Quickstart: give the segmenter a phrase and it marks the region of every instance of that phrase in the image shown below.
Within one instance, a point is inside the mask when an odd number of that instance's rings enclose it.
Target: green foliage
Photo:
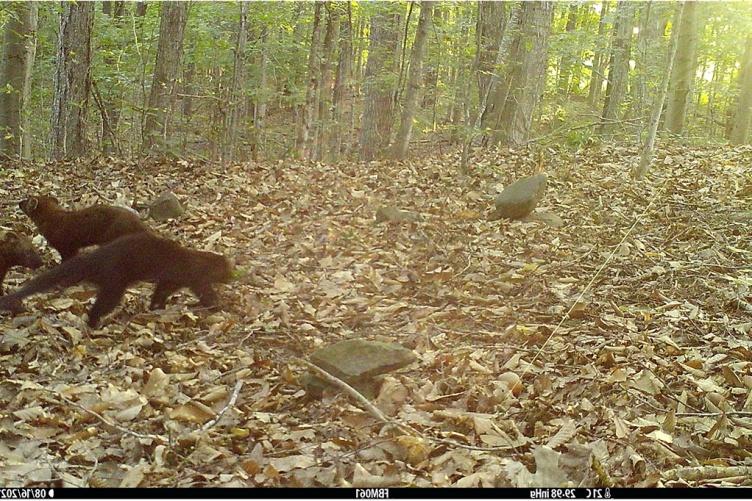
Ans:
[[[269,141],[263,144],[276,152],[289,151],[309,83],[308,66],[314,5],[306,2],[254,2],[249,4],[247,42],[244,52],[246,81],[241,93],[245,97],[242,140],[248,143],[255,132],[251,112],[255,103],[267,104],[268,120],[263,124]],[[194,73],[190,82],[183,76],[177,88],[178,112],[170,118],[179,131],[171,147],[180,154],[215,152],[223,133],[220,126],[228,108],[228,92],[232,79],[240,5],[233,2],[195,2],[190,5],[184,43],[183,69],[190,67]],[[603,107],[603,95],[593,107],[582,105],[589,93],[596,53],[608,60],[616,1],[577,2],[575,30],[566,31],[571,2],[556,2],[549,44],[543,106],[536,113],[536,135],[562,129],[557,141],[574,146],[587,141],[591,132],[586,128],[568,132],[560,124],[575,125],[592,121]],[[424,62],[423,108],[418,110],[414,138],[434,130],[460,140],[482,133],[468,128],[464,116],[475,117],[480,100],[476,67],[478,2],[437,2]],[[148,3],[145,17],[136,16],[137,3],[125,3],[124,15],[118,20],[102,12],[102,3],[97,3],[93,34],[91,76],[104,103],[114,103],[121,113],[116,132],[127,154],[139,151],[144,110],[148,99],[158,43],[161,10],[158,3]],[[689,102],[694,136],[721,137],[727,112],[734,102],[745,34],[752,31],[752,2],[713,3],[700,5],[701,33],[698,50],[698,75]],[[407,2],[351,2],[354,89],[360,93],[346,100],[355,117],[352,125],[357,129],[362,118],[363,74],[370,54],[369,35],[371,18],[378,13],[400,13],[399,43],[386,57],[399,60],[400,73],[382,70],[373,79],[386,88],[403,87],[421,6]],[[60,3],[39,3],[39,24],[36,60],[33,69],[33,91],[26,106],[35,155],[46,156],[53,96],[57,33],[59,26]],[[630,93],[623,102],[625,116],[635,116],[637,81],[644,82],[643,109],[652,103],[663,74],[675,2],[651,2],[650,13],[657,22],[658,34],[639,47],[637,29],[631,47],[633,63],[630,73]],[[93,98],[89,102],[89,137],[95,149],[102,147],[101,111]],[[640,26],[648,3],[637,4],[633,26]],[[603,5],[608,5],[604,35],[597,34]],[[0,5],[0,28],[6,24],[10,12],[5,4]],[[561,95],[561,76],[567,77],[569,95]],[[262,85],[261,60],[266,60],[266,85]],[[340,4],[343,23],[347,22],[346,4]],[[518,4],[509,2],[507,16]],[[394,90],[397,97],[404,95],[404,88]],[[322,15],[322,39],[326,19]],[[453,123],[449,118],[455,108]]]
[[[571,129],[567,132],[563,143],[569,148],[577,151],[590,142],[593,136],[593,132],[592,128],[582,128],[578,129]]]

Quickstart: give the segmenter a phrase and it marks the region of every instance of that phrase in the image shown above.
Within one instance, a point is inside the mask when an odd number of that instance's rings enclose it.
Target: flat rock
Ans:
[[[358,339],[352,339],[336,343],[316,350],[310,357],[313,363],[334,376],[348,383],[369,398],[374,397],[378,389],[374,377],[388,372],[397,370],[408,365],[417,359],[413,351],[396,344]],[[306,386],[314,391],[323,387],[327,387],[328,383],[309,373],[306,378]]]
[[[492,220],[503,218],[512,219],[522,219],[533,211],[542,198],[546,188],[546,182],[547,178],[545,174],[541,173],[536,175],[523,178],[516,181],[505,188],[495,199],[495,209],[490,218]]]
[[[416,360],[416,356],[412,351],[397,344],[357,339],[350,339],[318,349],[311,356],[311,361],[328,372],[338,377],[347,379],[369,377],[393,371],[406,366]]]
[[[149,207],[149,216],[156,221],[163,222],[168,220],[177,218],[182,215],[185,211],[176,196],[170,191],[164,192],[151,203]]]

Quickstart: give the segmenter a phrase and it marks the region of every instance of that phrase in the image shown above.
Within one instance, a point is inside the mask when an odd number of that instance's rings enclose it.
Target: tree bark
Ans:
[[[669,86],[670,91],[667,106],[665,122],[666,129],[675,134],[681,133],[683,129],[688,101],[697,67],[697,46],[699,37],[698,22],[698,2],[690,1],[685,3],[682,10],[681,29],[678,35],[676,60],[673,69]]]
[[[725,66],[721,63],[714,65],[713,74],[710,84],[707,107],[711,124],[716,124],[716,119],[715,110],[716,98],[719,88],[719,84],[722,80],[722,76],[725,71]],[[730,136],[730,124],[727,123],[724,129],[724,137],[728,139]]]
[[[565,96],[569,94],[570,84],[570,79],[572,75],[572,68],[579,56],[579,47],[577,47],[576,54],[572,54],[572,51],[565,51],[561,58],[558,82],[558,92]],[[567,14],[567,20],[565,30],[569,38],[576,28],[578,13],[578,4],[572,3],[569,7]],[[575,46],[571,42],[570,47]]]
[[[456,4],[455,9],[456,20],[461,26],[460,34],[452,45],[456,60],[453,65],[453,72],[449,86],[453,91],[445,122],[455,126],[460,125],[464,121],[468,108],[469,93],[472,88],[466,83],[469,78],[470,66],[477,67],[477,62],[467,60],[465,48],[470,45],[469,34],[469,14],[470,10],[461,4]],[[455,142],[459,136],[457,127],[451,127],[450,140]],[[472,75],[477,75],[477,71],[473,71]]]
[[[265,27],[259,41],[260,47],[260,52],[258,60],[258,64],[259,78],[257,88],[257,92],[253,104],[253,125],[251,137],[251,155],[254,160],[258,160],[258,153],[262,139],[262,135],[265,125],[268,102],[268,60],[269,58],[267,53],[268,47],[267,41],[269,36],[269,31]]]
[[[0,62],[0,74],[6,87],[0,94],[0,151],[10,156],[30,157],[31,149],[26,104],[30,95],[31,71],[35,60],[38,17],[38,3],[33,1],[15,2],[8,4],[8,18],[5,28],[2,58]]]
[[[407,7],[407,15],[404,23],[404,27],[402,39],[398,46],[394,49],[399,51],[398,60],[397,58],[399,70],[398,73],[399,76],[394,98],[394,103],[400,103],[401,101],[405,83],[405,74],[409,66],[406,56],[406,52],[408,43],[410,22],[412,15],[413,9],[416,3],[411,1]]]
[[[739,94],[735,113],[730,132],[730,143],[736,145],[746,144],[752,116],[752,35],[748,35],[746,42],[741,71],[740,71],[737,83],[739,90]]]
[[[136,17],[143,19],[147,11],[148,4],[144,1],[139,1],[138,3],[137,1],[135,13]]]
[[[363,62],[363,57],[366,35],[366,24],[362,16],[358,16],[358,21],[355,40],[354,41],[353,49],[355,52],[355,63],[353,71],[353,89],[354,95],[360,95],[364,73]]]
[[[183,79],[181,87],[183,96],[181,109],[182,115],[181,153],[185,155],[187,151],[189,134],[186,132],[189,130],[193,117],[195,87],[196,89],[195,79],[196,67],[195,62],[188,62],[183,73]]]
[[[161,4],[162,9],[160,23],[159,41],[153,78],[144,126],[143,141],[144,150],[159,151],[163,152],[170,146],[171,140],[170,119],[174,110],[176,89],[179,78],[180,66],[183,53],[183,45],[184,33],[187,20],[187,2],[178,2],[168,1]]]
[[[660,117],[667,94],[668,84],[673,67],[677,50],[677,46],[678,34],[681,28],[682,18],[682,10],[686,8],[687,2],[677,5],[677,11],[675,16],[674,31],[671,37],[671,42],[669,46],[667,66],[663,76],[660,90],[654,103],[647,136],[641,152],[641,156],[639,164],[632,171],[632,176],[637,179],[644,177],[648,170],[649,165],[652,159],[655,147],[655,141]]]
[[[528,139],[534,112],[543,90],[545,80],[548,40],[551,26],[553,10],[553,2],[549,1],[524,2],[521,13],[520,22],[521,29],[513,44],[510,56],[511,67],[508,75],[509,89],[501,115],[501,120],[496,138],[497,142],[518,146],[525,144]]]
[[[434,53],[429,53],[425,66],[425,90],[423,94],[422,105],[425,108],[430,108],[432,112],[431,119],[431,126],[432,130],[436,130],[437,120],[437,110],[439,103],[439,78],[441,71],[443,57],[441,44],[436,44]],[[432,15],[433,31],[443,33],[444,27],[445,5],[438,1],[434,7],[434,11]],[[439,35],[440,40],[443,35]]]
[[[604,67],[605,55],[608,49],[605,34],[606,17],[609,9],[609,0],[602,0],[598,29],[598,34],[594,51],[593,63],[589,85],[589,91],[588,100],[591,106],[597,106],[599,102],[602,91],[604,76]]]
[[[648,99],[652,89],[660,85],[659,79],[663,72],[657,73],[656,69],[658,65],[651,56],[658,50],[658,45],[662,43],[662,37],[659,29],[661,17],[656,5],[652,2],[645,2],[639,5],[639,30],[636,43],[634,82],[632,86],[632,116],[640,118],[644,116],[650,111]]]
[[[101,110],[102,118],[102,145],[104,154],[110,154],[116,151],[119,151],[117,138],[116,134],[120,115],[123,92],[122,85],[116,80],[112,80],[107,87],[107,93],[103,96],[104,102]],[[104,14],[111,17],[112,22],[116,30],[120,29],[122,24],[125,6],[123,1],[103,1],[102,8]],[[104,58],[105,66],[112,68],[116,65],[116,59],[113,50],[108,50]]]
[[[320,35],[321,31],[321,9],[322,3],[316,1],[314,9],[314,22],[312,30],[308,62],[306,95],[306,99],[297,134],[296,143],[297,156],[303,160],[311,158],[313,139],[312,130],[317,119],[318,111],[318,104],[316,99],[319,83],[319,64],[318,60],[321,49]]]
[[[351,5],[347,3],[347,19],[342,25],[339,44],[340,52],[334,86],[332,107],[333,111],[333,130],[330,148],[330,156],[332,160],[338,159],[342,151],[344,140],[343,136],[344,124],[349,123],[351,118],[346,117],[345,100],[352,100],[352,57],[353,47],[352,26]]]
[[[412,132],[413,122],[417,110],[418,100],[422,77],[423,60],[425,56],[434,2],[422,1],[420,11],[420,17],[410,57],[410,66],[404,105],[399,128],[393,150],[394,159],[402,159],[406,157]]]
[[[505,104],[508,95],[510,83],[509,74],[516,63],[512,56],[513,46],[522,29],[521,21],[524,3],[520,3],[514,9],[509,20],[505,25],[505,29],[501,34],[501,38],[498,42],[497,55],[491,79],[479,104],[480,118],[479,124],[483,130],[496,128]]]
[[[82,156],[86,153],[86,122],[91,82],[90,78],[91,62],[91,34],[94,18],[94,3],[85,2],[63,3],[61,15],[57,47],[57,56],[55,72],[55,83],[52,114],[51,152],[52,159],[74,158]]]
[[[476,66],[478,82],[479,102],[486,93],[487,88],[491,81],[493,74],[499,70],[494,65],[499,47],[499,42],[504,33],[506,26],[506,3],[478,0],[478,17],[476,25],[477,48],[476,53]]]
[[[327,5],[327,25],[323,47],[323,55],[320,66],[321,81],[318,106],[319,124],[317,128],[317,139],[314,149],[314,158],[321,159],[328,150],[333,132],[332,113],[334,73],[336,62],[336,49],[340,28],[340,4],[333,2]]]
[[[245,50],[247,39],[247,23],[249,6],[249,2],[240,2],[240,8],[233,67],[233,73],[231,86],[229,94],[229,108],[225,117],[225,133],[226,143],[223,149],[223,159],[230,162],[235,159],[237,151],[238,130],[240,126],[240,121],[244,113],[244,106],[245,102],[243,89],[245,88],[246,75],[245,66]]]
[[[478,129],[483,125],[484,130],[487,123],[495,123],[503,107],[508,91],[508,79],[500,84],[501,78],[500,72],[509,58],[511,40],[519,33],[522,13],[524,4],[520,3],[514,8],[504,31],[498,42],[496,53],[496,59],[493,66],[494,70],[484,93],[479,99],[478,109],[472,122],[470,112],[466,112],[466,121],[467,131],[463,143],[460,167],[461,172],[466,173],[468,169],[468,162],[471,149],[477,135]],[[493,101],[489,100],[493,90]]]
[[[633,29],[633,5],[627,0],[619,0],[616,11],[616,20],[613,30],[613,42],[609,65],[608,81],[604,106],[601,121],[599,128],[600,133],[608,133],[613,130],[615,121],[619,120],[621,106],[626,94],[628,79],[631,38]]]
[[[395,47],[399,37],[399,14],[394,11],[398,6],[388,3],[376,3],[378,10],[371,18],[370,42],[364,80],[364,93],[365,91],[363,118],[361,126],[360,149],[361,160],[369,161],[382,154],[389,143],[393,117],[393,95],[398,77],[396,68]]]
[[[145,123],[148,109],[147,74],[146,75],[147,65],[144,55],[143,45],[144,33],[144,18],[147,11],[148,4],[142,1],[136,3],[133,16],[131,18],[131,29],[134,48],[139,57],[138,74],[138,90],[139,108],[138,126],[132,126],[130,129],[130,147],[131,151],[140,151],[143,147],[143,127]],[[136,93],[134,88],[134,101],[136,98]]]

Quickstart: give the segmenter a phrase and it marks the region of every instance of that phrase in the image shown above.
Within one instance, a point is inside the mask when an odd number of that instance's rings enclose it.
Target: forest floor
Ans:
[[[290,161],[222,167],[188,160],[136,163],[104,159],[75,163],[5,165],[0,174],[4,226],[30,225],[15,204],[24,195],[51,191],[68,207],[120,200],[144,204],[169,187],[188,209],[184,218],[154,227],[192,246],[233,256],[246,275],[220,290],[224,311],[202,311],[188,293],[179,294],[163,312],[147,312],[149,285],[136,286],[98,331],[86,328],[83,315],[94,296],[89,286],[27,298],[28,314],[0,317],[0,472],[2,485],[144,486],[569,486],[750,485],[752,440],[752,241],[752,148],[670,148],[660,152],[648,180],[634,183],[627,175],[635,150],[602,147],[548,161],[549,184],[541,208],[562,216],[565,226],[556,229],[541,222],[488,221],[494,194],[516,178],[533,173],[534,159],[524,152],[489,153],[475,160],[471,177],[459,176],[454,153],[402,163],[310,165]],[[412,435],[379,421],[343,393],[310,398],[300,386],[304,358],[317,348],[349,337],[393,341],[415,350],[416,363],[386,377],[375,404],[393,419],[416,430]],[[376,224],[374,214],[382,203],[422,214],[422,222]],[[16,269],[5,283],[12,290],[31,274]],[[60,258],[45,246],[47,264]]]

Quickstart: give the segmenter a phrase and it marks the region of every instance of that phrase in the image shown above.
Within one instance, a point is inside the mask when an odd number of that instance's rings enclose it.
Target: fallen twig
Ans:
[[[144,434],[139,433],[119,425],[113,422],[100,414],[85,407],[65,397],[59,393],[43,387],[42,390],[51,394],[66,402],[66,403],[75,407],[96,418],[105,424],[116,429],[121,432],[135,437],[141,439],[149,439],[159,441],[165,443],[169,443],[169,440],[165,437],[160,435]]]
[[[206,423],[202,426],[201,431],[206,431],[215,425],[221,418],[228,409],[234,405],[238,397],[240,390],[243,385],[243,381],[239,379],[236,383],[232,394],[229,400],[226,405],[222,408],[215,418],[210,421]]]
[[[450,440],[437,438],[424,435],[408,425],[397,421],[388,417],[359,392],[347,383],[336,377],[312,363],[306,360],[299,358],[295,359],[308,367],[321,377],[330,383],[340,388],[359,402],[375,417],[386,424],[393,426],[408,434],[424,440],[460,448],[477,451],[492,452],[508,451],[518,449],[513,446],[489,447],[480,447],[464,444]]]

